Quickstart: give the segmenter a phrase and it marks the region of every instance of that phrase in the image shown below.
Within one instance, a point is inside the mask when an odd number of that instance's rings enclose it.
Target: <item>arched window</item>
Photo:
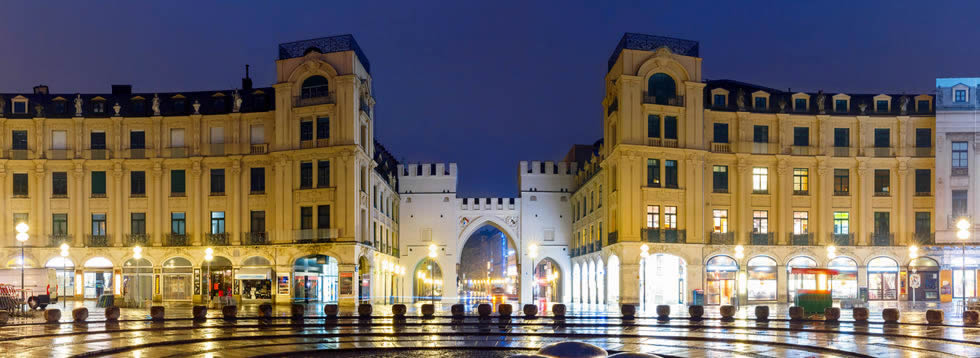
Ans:
[[[301,88],[301,98],[309,98],[324,97],[328,95],[328,81],[325,77],[316,75],[318,76],[312,76],[303,81]]]
[[[644,101],[648,103],[667,104],[676,97],[676,83],[672,77],[664,73],[658,73],[651,76],[648,80],[647,96],[651,97],[652,101]]]

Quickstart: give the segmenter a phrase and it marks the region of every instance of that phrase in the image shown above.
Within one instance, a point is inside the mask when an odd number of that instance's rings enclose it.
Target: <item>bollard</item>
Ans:
[[[10,313],[6,311],[0,311],[0,325],[4,325],[8,322],[10,317]]]
[[[435,310],[435,304],[423,304],[421,307],[421,312],[423,316],[423,318],[428,319],[434,318]]]
[[[937,309],[928,309],[926,312],[926,319],[929,325],[942,325],[944,320],[944,311]]]
[[[238,309],[237,305],[227,305],[222,307],[222,315],[224,319],[229,320],[233,320],[237,318]]]
[[[464,317],[465,315],[465,306],[462,304],[453,304],[451,307],[451,314],[454,319],[460,319]]]
[[[854,307],[852,310],[852,315],[855,322],[860,322],[867,323],[869,316],[869,312],[868,308],[864,307]]]
[[[964,312],[963,319],[964,325],[977,325],[980,321],[980,311],[973,310],[969,310]]]
[[[695,321],[699,321],[703,319],[704,311],[704,307],[701,305],[689,305],[688,308],[690,319]]]
[[[295,320],[298,319],[303,319],[303,318],[305,314],[305,305],[301,304],[291,304],[290,307],[290,317]]]
[[[770,307],[768,306],[759,305],[754,308],[756,319],[759,321],[768,321],[768,319],[770,312]]]
[[[207,310],[208,312],[207,306],[201,305],[196,305],[192,307],[192,316],[194,320],[205,320],[207,315]]]
[[[490,317],[488,316],[492,313],[492,308],[489,304],[483,303],[485,304],[479,304],[477,308],[478,315],[482,318]]]
[[[156,321],[160,321],[164,319],[165,313],[165,308],[162,306],[151,306],[150,311],[150,315],[152,320]]]
[[[523,312],[525,316],[526,319],[531,319],[536,317],[538,310],[537,306],[533,304],[525,304],[523,307]]]
[[[87,308],[85,307],[80,307],[72,310],[72,315],[74,322],[85,322],[89,316],[89,312]]]
[[[513,312],[513,308],[511,304],[499,304],[498,307],[498,313],[501,318],[510,318]]]
[[[656,306],[656,311],[658,320],[662,320],[665,321],[670,319],[670,313],[671,309],[669,305],[660,305]]]
[[[563,342],[550,344],[540,348],[537,353],[544,356],[553,357],[605,357],[609,354],[603,349],[594,345],[577,341],[565,341]]]
[[[120,309],[116,306],[109,306],[105,308],[104,313],[106,320],[111,322],[118,321],[118,320],[120,316]]]
[[[839,321],[841,314],[840,308],[838,307],[827,307],[824,311],[825,320],[829,322],[835,322]]]
[[[898,309],[894,308],[885,308],[882,312],[882,316],[886,324],[887,323],[898,323],[900,317],[900,313]]]
[[[625,320],[631,320],[635,319],[636,308],[635,305],[629,304],[623,304],[622,306],[621,304],[621,309],[622,319]]]
[[[734,315],[736,311],[735,306],[731,305],[724,305],[720,307],[720,313],[722,317],[722,320],[730,321],[733,320]]]
[[[396,304],[392,306],[392,313],[395,319],[404,319],[407,311],[407,307],[403,304]]]
[[[553,317],[558,318],[564,318],[566,315],[567,308],[565,304],[554,304],[551,309]]]
[[[337,318],[337,317],[339,313],[339,306],[336,304],[325,304],[324,307],[324,314],[329,318]]]
[[[61,313],[60,309],[48,309],[44,311],[44,317],[46,322],[49,323],[57,323],[60,321],[61,317]]]
[[[258,306],[258,313],[260,318],[271,318],[273,314],[273,308],[271,304],[269,303],[263,303]]]
[[[792,306],[789,308],[789,312],[790,320],[793,321],[800,321],[802,320],[806,317],[804,308],[799,306]]]
[[[365,303],[363,303],[358,306],[358,313],[361,318],[370,318],[373,312],[373,308],[371,304]]]

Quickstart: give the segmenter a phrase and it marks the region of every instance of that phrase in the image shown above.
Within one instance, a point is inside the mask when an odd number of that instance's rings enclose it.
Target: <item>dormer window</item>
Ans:
[[[183,113],[186,111],[185,104],[186,102],[184,98],[179,98],[174,100],[173,104],[174,112],[179,113]]]
[[[224,97],[215,97],[213,101],[213,107],[215,111],[224,111],[225,109],[225,101]]]
[[[930,111],[930,101],[928,100],[918,100],[917,103],[917,110],[922,113],[926,113]]]
[[[308,98],[323,97],[328,95],[328,80],[322,76],[311,76],[302,82],[301,91],[301,98]]]
[[[754,100],[754,108],[757,110],[766,110],[767,108],[767,98],[763,97],[755,97]]]
[[[798,112],[805,112],[807,109],[807,99],[803,98],[798,98],[794,100],[794,110]]]
[[[966,94],[966,90],[963,90],[959,89],[954,91],[954,101],[959,103],[960,102],[966,102],[967,100]]]
[[[96,113],[100,114],[105,112],[105,102],[101,101],[95,101],[94,103],[93,101],[92,109],[94,113]]]
[[[713,97],[713,106],[716,107],[725,107],[726,105],[726,96],[722,94],[715,94]]]
[[[132,111],[134,114],[141,115],[145,113],[145,109],[144,102],[142,99],[138,99],[131,102],[132,107]]]
[[[66,102],[63,100],[58,100],[54,102],[54,110],[56,114],[65,114],[66,110]]]
[[[17,98],[13,100],[13,114],[26,114],[28,109],[28,100],[25,98]]]
[[[889,101],[887,100],[877,100],[876,103],[876,111],[880,113],[888,112],[889,110]]]

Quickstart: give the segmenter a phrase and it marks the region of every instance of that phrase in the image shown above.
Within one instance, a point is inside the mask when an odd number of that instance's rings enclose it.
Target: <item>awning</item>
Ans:
[[[245,267],[238,270],[235,275],[235,279],[240,280],[264,280],[271,279],[272,273],[272,268]]]

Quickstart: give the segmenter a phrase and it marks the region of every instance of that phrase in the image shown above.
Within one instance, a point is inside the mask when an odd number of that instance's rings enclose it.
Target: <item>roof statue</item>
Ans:
[[[75,116],[80,117],[83,115],[82,107],[83,103],[83,101],[80,94],[77,94],[75,100],[74,98]]]
[[[822,90],[819,90],[817,96],[816,103],[817,109],[819,114],[825,114],[825,101],[826,97]]]
[[[155,93],[151,104],[154,116],[158,116],[161,115],[160,110],[160,100],[159,95]]]
[[[192,106],[193,106],[194,110],[194,114],[200,114],[200,112],[199,111],[201,106],[200,102],[196,99],[195,100]]]
[[[902,96],[900,100],[900,112],[903,116],[907,114],[907,109],[909,101],[909,100],[908,96]]]
[[[242,99],[238,91],[239,90],[235,90],[233,94],[233,112],[237,113],[240,112],[241,105],[242,103]]]

